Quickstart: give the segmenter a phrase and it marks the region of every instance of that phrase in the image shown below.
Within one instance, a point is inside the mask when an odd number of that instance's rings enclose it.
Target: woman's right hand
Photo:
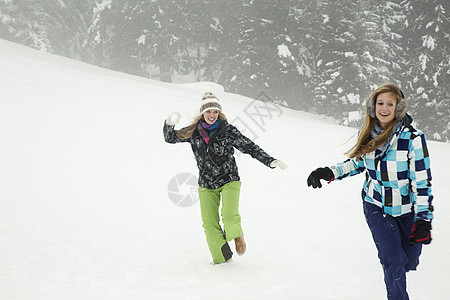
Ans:
[[[177,125],[181,117],[181,114],[175,111],[175,112],[170,113],[168,117],[167,116],[166,124],[170,126]]]
[[[330,182],[334,179],[334,175],[330,168],[326,167],[324,168],[319,168],[313,171],[309,176],[307,180],[307,184],[308,186],[312,186],[314,189],[318,187],[319,188],[323,187],[319,179],[323,179],[329,182]]]

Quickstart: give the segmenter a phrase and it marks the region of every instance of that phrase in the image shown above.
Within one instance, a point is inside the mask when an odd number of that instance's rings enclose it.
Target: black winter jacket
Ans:
[[[234,147],[242,152],[250,155],[265,165],[269,167],[271,162],[275,160],[251,140],[242,134],[237,128],[225,121],[222,121],[216,133],[213,134],[208,144],[204,140],[196,127],[191,138],[185,139],[181,139],[175,131],[174,127],[164,123],[164,128],[163,130],[165,141],[169,143],[189,142],[194,153],[199,171],[199,177],[198,182],[199,186],[211,189],[216,189],[232,181],[239,181],[238,169],[234,157]]]

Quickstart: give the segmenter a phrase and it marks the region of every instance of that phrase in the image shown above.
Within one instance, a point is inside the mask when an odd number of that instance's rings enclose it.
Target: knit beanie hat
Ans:
[[[222,111],[222,108],[219,100],[212,92],[208,91],[206,92],[205,92],[202,98],[200,108],[200,114],[202,114],[208,110],[217,110]]]

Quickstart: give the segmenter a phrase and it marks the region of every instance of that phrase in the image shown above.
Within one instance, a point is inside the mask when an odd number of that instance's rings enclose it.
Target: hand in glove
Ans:
[[[313,171],[309,176],[307,180],[307,184],[308,186],[312,186],[314,188],[321,188],[322,186],[320,179],[323,179],[329,182],[330,182],[334,179],[334,175],[330,168],[326,167],[324,168],[319,168]]]
[[[432,228],[431,226],[431,222],[422,220],[417,220],[414,224],[410,234],[410,244],[418,243],[425,244],[430,244],[432,239],[431,237],[431,233],[430,232]]]
[[[181,114],[177,112],[172,112],[168,117],[166,121],[166,124],[170,126],[177,125],[181,117]]]
[[[279,160],[275,160],[271,162],[270,165],[271,168],[279,167],[281,170],[285,170],[287,167],[287,165],[281,161]]]

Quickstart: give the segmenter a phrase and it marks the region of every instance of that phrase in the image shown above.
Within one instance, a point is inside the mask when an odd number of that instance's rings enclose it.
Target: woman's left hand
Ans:
[[[417,220],[414,224],[410,234],[410,244],[418,243],[425,244],[430,244],[432,239],[431,236],[431,222],[422,220]]]
[[[279,167],[281,170],[285,170],[287,167],[287,165],[281,161],[279,160],[275,160],[270,163],[270,167],[275,168],[275,167]]]

